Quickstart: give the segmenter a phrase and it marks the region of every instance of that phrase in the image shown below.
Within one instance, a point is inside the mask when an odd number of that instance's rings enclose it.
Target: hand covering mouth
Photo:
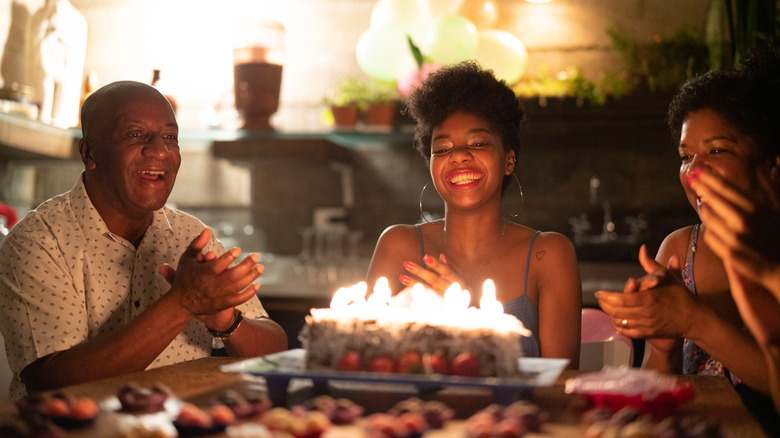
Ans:
[[[462,185],[472,183],[479,180],[483,177],[483,173],[470,171],[468,172],[461,172],[451,176],[448,181],[453,185]]]
[[[137,173],[141,176],[141,178],[152,181],[159,181],[163,179],[165,172],[163,171],[146,170],[142,170]]]

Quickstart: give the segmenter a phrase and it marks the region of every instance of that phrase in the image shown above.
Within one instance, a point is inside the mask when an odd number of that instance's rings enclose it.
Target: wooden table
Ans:
[[[201,405],[207,404],[211,396],[229,388],[244,391],[262,391],[262,379],[252,376],[221,372],[220,366],[237,361],[233,358],[206,358],[198,360],[127,375],[69,387],[64,391],[75,396],[89,396],[98,401],[114,396],[120,387],[130,380],[148,388],[158,382],[167,385],[177,397]],[[698,415],[719,424],[729,438],[766,436],[741,401],[726,379],[717,377],[681,376],[695,385],[697,393],[696,400],[683,406],[681,414]],[[585,429],[579,420],[586,407],[578,397],[565,394],[564,386],[567,379],[583,372],[565,370],[552,386],[534,389],[527,398],[550,413],[550,419],[545,425],[542,433],[530,436],[582,437]],[[417,394],[381,387],[365,391],[347,385],[341,386],[333,382],[329,387],[332,396],[347,396],[367,407],[368,412],[385,410],[397,401]],[[434,398],[442,400],[453,406],[460,419],[492,402],[492,393],[481,389],[461,388],[448,388],[433,394],[425,394],[421,398]],[[454,420],[444,430],[426,433],[425,438],[463,437],[462,420]],[[314,395],[312,386],[304,383],[292,388],[288,398],[291,403],[299,402]],[[359,427],[343,428],[332,428],[325,438],[357,438],[363,436]],[[0,404],[0,417],[6,418],[15,415],[15,409],[12,403]],[[90,437],[95,435],[95,430],[85,429],[69,433],[68,437]]]

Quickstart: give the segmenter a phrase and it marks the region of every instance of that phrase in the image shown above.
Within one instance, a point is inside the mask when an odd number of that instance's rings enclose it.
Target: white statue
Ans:
[[[37,99],[40,103],[40,120],[64,128],[74,127],[78,125],[78,117],[87,40],[87,24],[82,14],[70,4],[69,0],[47,0],[43,8],[36,13],[31,28],[34,46],[37,50],[38,57],[34,58],[33,73],[37,91]]]

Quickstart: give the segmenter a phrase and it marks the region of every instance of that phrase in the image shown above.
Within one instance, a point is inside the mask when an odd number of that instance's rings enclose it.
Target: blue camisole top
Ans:
[[[519,319],[523,324],[533,335],[529,337],[522,337],[522,347],[525,357],[540,357],[540,344],[538,336],[539,326],[539,321],[538,310],[534,302],[528,297],[527,292],[528,272],[530,265],[533,244],[540,231],[536,231],[532,237],[529,245],[525,269],[525,275],[522,295],[503,303],[504,312],[512,315]],[[425,254],[422,231],[419,224],[414,226],[417,230],[420,242],[420,258],[421,266],[425,266],[423,259]]]

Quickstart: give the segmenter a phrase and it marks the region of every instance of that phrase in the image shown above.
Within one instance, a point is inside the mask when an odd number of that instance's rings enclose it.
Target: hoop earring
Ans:
[[[519,189],[521,199],[520,206],[520,207],[517,212],[513,214],[509,214],[511,217],[516,218],[519,216],[523,209],[524,203],[524,198],[522,186],[520,183],[518,178],[514,172],[512,172],[512,175]]]
[[[419,201],[419,205],[420,215],[425,222],[427,223],[430,221],[428,221],[426,216],[423,211],[423,196],[428,186],[427,182],[423,187],[420,194]]]

